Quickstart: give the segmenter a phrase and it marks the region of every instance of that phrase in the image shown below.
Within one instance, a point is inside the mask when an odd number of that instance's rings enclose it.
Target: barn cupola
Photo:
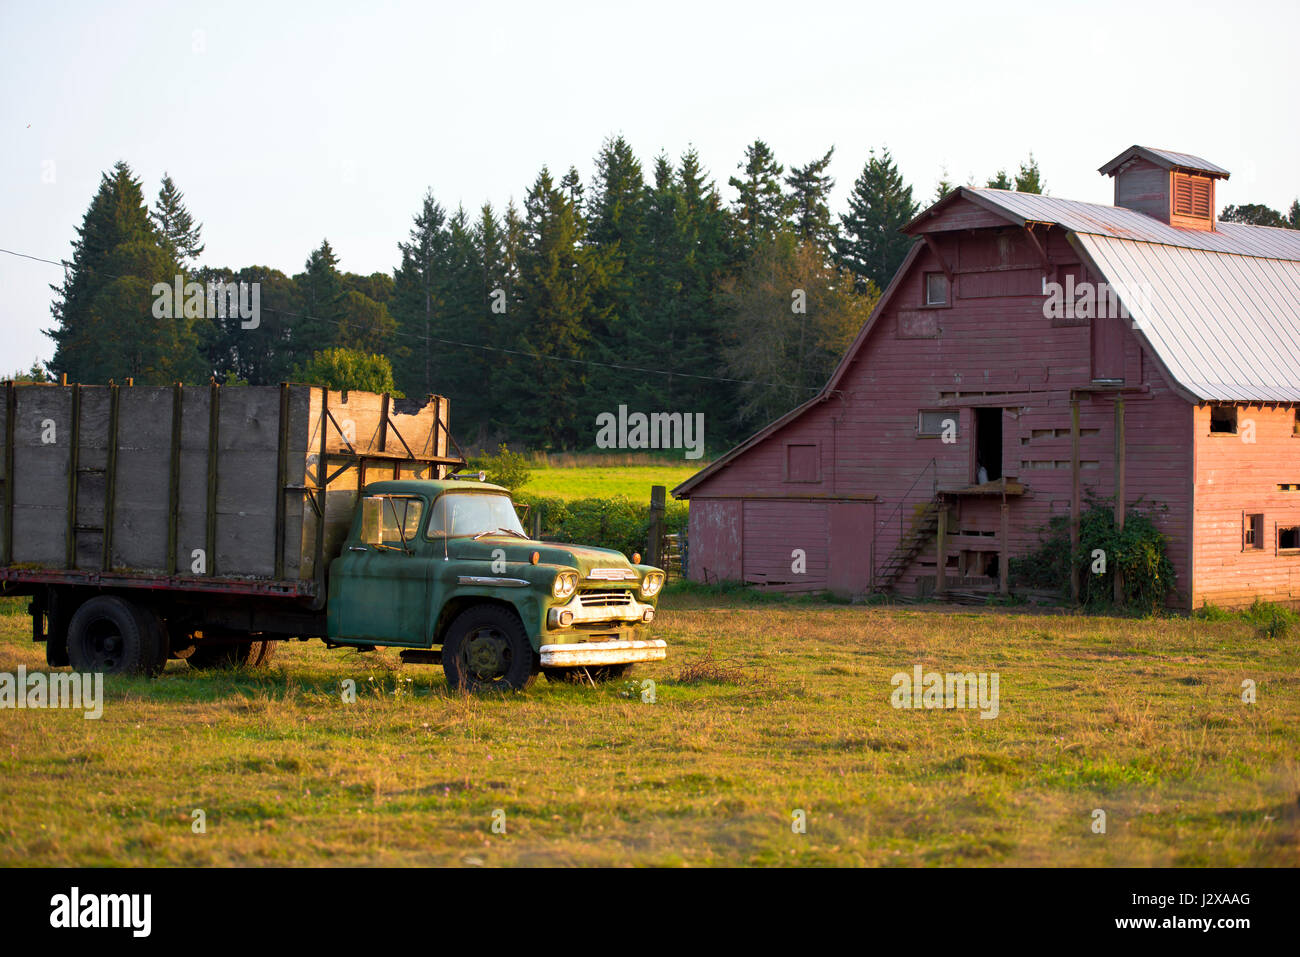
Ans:
[[[1114,205],[1143,213],[1175,227],[1213,231],[1216,223],[1215,184],[1218,179],[1228,179],[1228,171],[1196,156],[1134,145],[1100,168],[1099,172],[1114,177]]]

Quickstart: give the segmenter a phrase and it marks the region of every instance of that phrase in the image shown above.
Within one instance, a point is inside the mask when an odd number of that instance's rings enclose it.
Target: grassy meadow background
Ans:
[[[103,719],[88,722],[79,712],[0,711],[0,865],[809,865],[1280,865],[1300,864],[1300,656],[1295,639],[1266,639],[1242,619],[1122,619],[938,606],[862,607],[675,586],[665,594],[656,632],[671,645],[668,661],[640,667],[633,681],[595,688],[537,682],[525,695],[470,698],[447,690],[438,667],[400,665],[394,652],[327,651],[319,642],[288,644],[263,672],[200,673],[174,661],[160,680],[110,679]],[[890,707],[891,675],[918,665],[937,671],[998,671],[1001,714],[983,721],[976,711],[911,711]],[[0,617],[0,672],[44,667],[42,648],[30,642],[26,617]],[[345,705],[339,690],[347,677],[358,682],[358,701]],[[1243,704],[1240,685],[1256,681],[1259,702]],[[1107,833],[1090,831],[1096,808],[1107,812]],[[807,834],[791,833],[796,808],[807,814]],[[207,833],[192,833],[193,810],[205,811]],[[642,703],[643,680],[655,681],[656,702]],[[504,812],[505,834],[491,832],[494,812]]]
[[[679,453],[672,457],[647,455],[643,453],[553,454],[538,453],[528,461],[529,481],[520,489],[529,495],[570,500],[623,496],[648,506],[652,485],[663,485],[669,491],[706,466],[709,460],[688,461]]]

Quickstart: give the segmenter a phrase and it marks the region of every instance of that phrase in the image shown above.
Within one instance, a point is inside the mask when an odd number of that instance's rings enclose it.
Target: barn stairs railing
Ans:
[[[873,589],[879,592],[890,590],[937,529],[940,507],[937,476],[937,460],[932,458],[917,476],[889,515],[876,526],[871,543],[871,555],[874,562],[877,541],[883,529],[891,526],[896,516],[898,523],[898,536],[896,545],[873,576]],[[903,509],[912,503],[910,528],[906,523],[909,516]],[[930,477],[929,489],[922,483],[928,473]],[[916,494],[919,486],[921,495]]]

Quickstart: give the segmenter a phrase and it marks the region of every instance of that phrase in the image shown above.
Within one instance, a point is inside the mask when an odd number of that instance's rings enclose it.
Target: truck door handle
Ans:
[[[369,550],[366,546],[354,545],[348,547],[350,551],[361,552],[365,552]]]

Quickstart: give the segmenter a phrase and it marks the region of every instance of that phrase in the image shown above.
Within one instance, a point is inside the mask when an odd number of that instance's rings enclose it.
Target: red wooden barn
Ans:
[[[1195,156],[1132,146],[1100,169],[1114,179],[1114,207],[996,189],[958,188],[905,228],[917,241],[823,390],[672,490],[690,501],[689,574],[696,580],[734,580],[796,590],[830,589],[841,593],[1006,587],[1007,559],[1035,551],[1051,516],[1077,517],[1090,492],[1135,507],[1166,506],[1152,515],[1169,540],[1180,608],[1300,598],[1300,231],[1216,222],[1215,185],[1228,172]]]

